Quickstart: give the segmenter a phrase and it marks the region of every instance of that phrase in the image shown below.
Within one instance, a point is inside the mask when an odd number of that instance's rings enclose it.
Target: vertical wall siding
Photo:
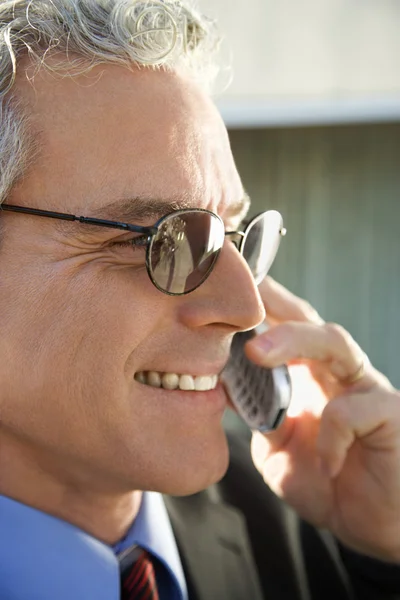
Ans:
[[[400,388],[400,124],[258,130],[236,130],[230,132],[233,152],[246,189],[253,199],[253,213],[269,207],[281,210],[288,231],[271,274],[296,293],[308,299],[326,319],[343,324],[363,346],[374,363]]]

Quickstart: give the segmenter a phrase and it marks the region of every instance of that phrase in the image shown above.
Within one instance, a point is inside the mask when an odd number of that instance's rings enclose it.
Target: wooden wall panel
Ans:
[[[400,387],[400,124],[256,130],[238,130],[230,132],[232,147],[245,187],[253,200],[253,213],[269,207],[282,211],[288,234],[282,245],[271,274],[296,293],[308,299],[326,319],[342,323],[362,345],[376,365],[389,376],[395,385]]]

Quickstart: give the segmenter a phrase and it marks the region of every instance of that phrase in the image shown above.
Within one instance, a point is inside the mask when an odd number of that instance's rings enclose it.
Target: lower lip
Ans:
[[[227,406],[227,401],[228,401],[225,389],[221,383],[218,383],[214,389],[206,391],[186,391],[178,389],[173,390],[169,390],[162,388],[158,388],[142,384],[149,393],[154,393],[155,397],[164,399],[169,402],[177,401],[181,404],[184,402],[201,406],[213,408],[214,410],[223,412]]]

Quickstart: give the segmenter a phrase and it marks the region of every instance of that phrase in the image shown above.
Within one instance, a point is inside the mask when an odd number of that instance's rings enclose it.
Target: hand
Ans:
[[[272,328],[247,344],[245,353],[256,363],[270,368],[286,362],[293,367],[294,395],[288,416],[278,430],[266,435],[254,433],[252,443],[252,453],[254,462],[267,484],[305,519],[317,526],[329,528],[338,539],[355,550],[382,559],[400,563],[400,393],[392,387],[389,381],[372,366],[350,334],[339,326],[325,323],[311,307],[268,277],[259,287]],[[302,390],[296,387],[299,381],[298,365],[302,365]],[[355,383],[350,382],[357,371],[360,376]],[[364,362],[364,373],[359,371]],[[304,378],[304,367],[308,372]]]

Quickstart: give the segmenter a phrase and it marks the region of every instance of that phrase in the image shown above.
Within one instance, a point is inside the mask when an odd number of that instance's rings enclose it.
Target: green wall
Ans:
[[[400,388],[400,124],[372,125],[256,130],[235,130],[230,132],[233,152],[246,189],[253,201],[253,213],[269,207],[281,211],[288,231],[271,274],[294,292],[309,300],[327,320],[339,322],[346,327],[364,348],[376,366],[389,376],[396,386]]]

